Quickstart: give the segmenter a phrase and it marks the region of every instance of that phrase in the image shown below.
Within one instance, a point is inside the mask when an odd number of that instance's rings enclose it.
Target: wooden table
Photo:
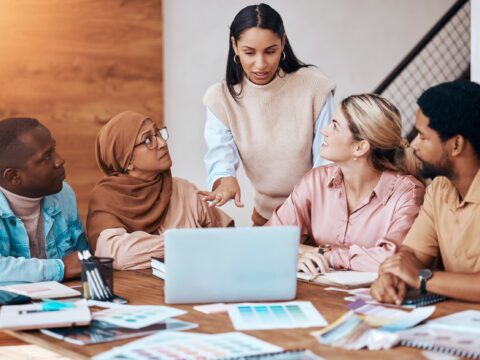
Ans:
[[[317,354],[329,359],[390,359],[421,358],[421,351],[413,348],[397,347],[388,351],[349,351],[321,345],[309,334],[314,328],[294,329],[259,331],[244,331],[248,334],[288,349],[308,348]],[[128,299],[133,305],[156,305],[164,303],[163,281],[151,275],[151,269],[136,271],[121,271],[115,272],[115,292],[119,295]],[[38,331],[4,331],[9,335],[29,343],[34,344],[75,359],[87,359],[95,355],[138,338],[94,345],[80,346],[61,341],[42,334]],[[297,300],[306,300],[311,301],[329,323],[338,318],[346,309],[343,292],[327,291],[321,286],[298,282]],[[199,327],[191,331],[206,333],[218,333],[235,331],[227,314],[223,313],[208,315],[195,311],[190,305],[173,305],[189,312],[185,315],[177,318],[179,319],[199,324]],[[467,309],[480,309],[480,304],[474,304],[455,301],[446,301],[438,304],[433,317],[436,317]]]

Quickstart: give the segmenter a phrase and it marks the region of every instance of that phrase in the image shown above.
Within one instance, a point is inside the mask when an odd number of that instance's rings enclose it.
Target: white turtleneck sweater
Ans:
[[[42,198],[30,198],[18,195],[7,190],[0,186],[0,191],[3,193],[15,215],[21,219],[26,229],[29,238],[30,252],[30,257],[44,259],[46,258],[45,246],[44,225],[41,207]]]

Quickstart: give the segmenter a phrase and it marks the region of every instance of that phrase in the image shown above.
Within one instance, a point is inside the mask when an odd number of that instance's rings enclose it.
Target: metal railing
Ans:
[[[415,124],[416,101],[423,91],[432,86],[442,82],[455,80],[461,78],[470,79],[470,0],[458,0],[393,70],[374,91],[392,101],[400,110],[403,120],[404,135],[409,134]]]

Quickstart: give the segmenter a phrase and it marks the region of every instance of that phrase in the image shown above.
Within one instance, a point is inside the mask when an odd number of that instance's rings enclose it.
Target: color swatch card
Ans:
[[[180,359],[184,360],[195,359],[221,359],[242,357],[280,352],[284,349],[279,347],[242,333],[235,332],[211,335],[167,331],[161,332],[114,349],[93,357],[94,360],[147,360],[155,359],[161,360]]]
[[[118,307],[107,310],[94,313],[93,317],[96,320],[102,321],[122,327],[135,329],[139,329],[165,320],[166,319],[185,314],[185,311],[170,307],[164,306],[142,306],[126,305],[124,306]]]
[[[301,301],[281,303],[248,303],[229,305],[228,312],[231,320],[236,330],[257,330],[290,328],[322,327],[328,324],[321,314],[315,308],[311,302]]]

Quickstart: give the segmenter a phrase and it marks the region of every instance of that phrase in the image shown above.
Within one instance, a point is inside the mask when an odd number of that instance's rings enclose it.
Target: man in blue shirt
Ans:
[[[0,282],[36,282],[53,280],[57,281],[80,276],[80,268],[77,251],[89,249],[82,223],[77,209],[74,191],[65,181],[64,161],[55,150],[55,142],[48,129],[35,119],[27,118],[11,118],[0,121]]]

